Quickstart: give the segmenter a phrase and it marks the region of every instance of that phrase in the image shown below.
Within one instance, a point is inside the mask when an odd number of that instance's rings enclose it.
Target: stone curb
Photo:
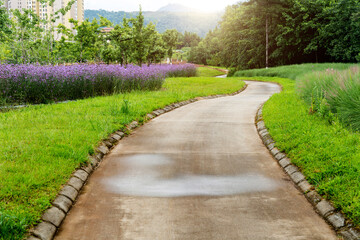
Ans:
[[[114,146],[123,138],[131,133],[131,131],[135,129],[141,125],[137,121],[133,121],[123,130],[116,131],[109,135],[108,139],[103,139],[99,146],[95,149],[95,153],[91,156],[89,156],[89,165],[83,166],[75,171],[74,172],[66,185],[61,190],[49,209],[45,211],[42,217],[42,222],[29,231],[29,234],[26,240],[50,240],[54,238],[57,230],[61,225],[62,221],[65,219],[71,208],[80,194],[89,177],[97,167],[98,167],[105,155],[107,155]],[[144,123],[149,121],[165,113],[194,102],[205,99],[212,99],[222,97],[237,95],[246,89],[247,85],[246,84],[243,88],[231,94],[216,95],[204,97],[200,97],[168,105],[161,109],[154,110],[152,113],[147,114]]]
[[[275,146],[276,144],[270,135],[263,120],[262,113],[263,106],[261,106],[256,115],[255,120],[255,124],[257,128],[258,133],[264,144],[268,149],[271,154],[278,163],[289,176],[293,182],[304,195],[313,206],[316,211],[326,222],[330,224],[337,233],[341,237],[346,240],[360,240],[360,233],[357,229],[353,227],[350,220],[346,219],[342,213],[334,208],[332,204],[328,201],[324,199],[315,191],[315,187],[308,182],[305,177],[296,166],[292,164],[290,159],[283,153],[278,150]]]

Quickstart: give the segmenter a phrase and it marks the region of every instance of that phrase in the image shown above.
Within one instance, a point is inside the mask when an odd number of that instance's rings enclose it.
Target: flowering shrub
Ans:
[[[67,66],[50,66],[28,65],[10,65],[4,64],[0,66],[0,100],[7,103],[46,103],[55,101],[72,100],[135,90],[155,90],[160,89],[166,77],[177,77],[182,76],[187,77],[196,75],[196,67],[190,64],[180,65],[160,65],[142,66],[142,67],[130,65],[126,67],[118,65],[95,65],[79,64]]]
[[[181,65],[158,65],[158,68],[162,69],[166,72],[166,76],[169,77],[192,77],[196,75],[196,73],[197,69],[195,65],[191,64],[183,64]]]

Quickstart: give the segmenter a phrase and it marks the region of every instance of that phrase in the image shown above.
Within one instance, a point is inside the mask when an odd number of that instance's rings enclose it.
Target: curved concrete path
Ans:
[[[254,117],[259,106],[274,93],[280,91],[279,86],[270,83],[250,82],[248,88],[240,95],[196,102],[160,116],[135,131],[130,137],[123,139],[120,143],[103,161],[102,165],[94,172],[80,197],[61,227],[56,239],[97,239],[165,239],[202,239],[207,240],[218,239],[255,240],[274,239],[295,240],[322,239],[327,240],[336,239],[335,233],[329,227],[314,211],[312,207],[283,172],[263,145],[257,133],[254,123]]]

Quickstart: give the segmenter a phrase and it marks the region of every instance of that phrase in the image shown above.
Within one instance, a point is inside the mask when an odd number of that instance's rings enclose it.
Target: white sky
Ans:
[[[208,12],[215,11],[221,11],[227,6],[238,2],[240,0],[150,0],[90,0],[85,0],[85,9],[101,9],[113,11],[139,11],[139,5],[141,4],[143,11],[155,11],[162,7],[167,5],[171,3],[176,3],[195,9]]]

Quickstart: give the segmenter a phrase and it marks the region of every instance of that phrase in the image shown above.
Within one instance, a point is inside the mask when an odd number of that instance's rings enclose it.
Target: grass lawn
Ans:
[[[226,69],[228,68],[224,67],[219,66],[221,67],[217,66],[208,66],[208,67],[222,70],[228,70]]]
[[[222,72],[215,69],[213,69],[206,67],[198,67],[197,70],[197,76],[206,77],[215,77],[217,76],[224,75],[226,74]]]
[[[65,184],[74,170],[87,161],[88,154],[93,153],[94,149],[101,140],[116,130],[120,129],[134,120],[143,121],[146,114],[170,104],[200,96],[232,93],[242,88],[245,84],[237,78],[228,79],[206,78],[171,78],[166,80],[162,90],[151,92],[139,92],[86,99],[67,103],[47,105],[41,105],[0,113],[0,239],[21,239],[29,227],[38,222],[43,211],[48,208],[63,184]],[[122,110],[125,105],[129,105],[129,111],[126,115]]]
[[[360,224],[360,132],[352,132],[337,123],[330,125],[328,121],[315,114],[310,115],[308,106],[295,92],[295,81],[289,79],[273,77],[248,77],[245,79],[267,81],[280,83],[283,87],[283,92],[273,95],[268,102],[264,105],[263,114],[264,121],[278,148],[282,151],[286,152],[291,159],[293,163],[299,167],[305,175],[308,181],[315,186],[317,191],[332,202],[333,202],[335,207],[342,210],[348,218],[352,220],[359,228]]]

